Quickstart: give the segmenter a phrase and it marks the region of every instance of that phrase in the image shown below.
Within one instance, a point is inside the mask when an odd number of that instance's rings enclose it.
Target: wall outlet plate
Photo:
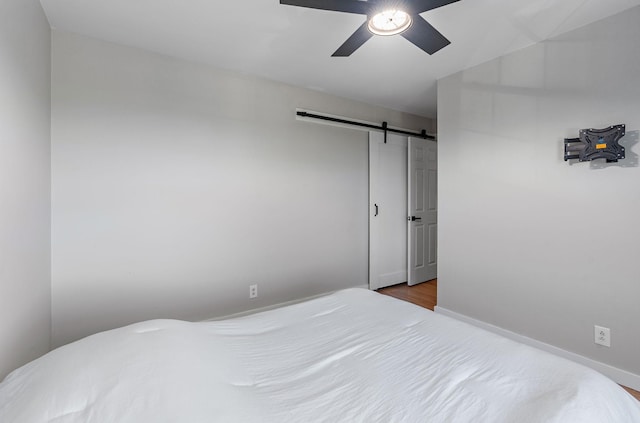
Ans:
[[[257,298],[258,294],[258,288],[257,284],[253,284],[255,285],[250,285],[249,290],[249,297],[250,299]]]
[[[605,346],[606,347],[610,347],[610,328],[603,327],[595,325],[594,328],[594,342],[599,345]]]

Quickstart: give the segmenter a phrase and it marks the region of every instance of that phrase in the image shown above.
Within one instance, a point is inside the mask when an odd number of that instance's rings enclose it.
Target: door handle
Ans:
[[[407,218],[410,221],[420,221],[422,220],[421,217],[411,216]]]
[[[375,212],[374,217],[377,216],[378,216],[379,212],[379,209],[377,204],[374,204],[375,208]]]

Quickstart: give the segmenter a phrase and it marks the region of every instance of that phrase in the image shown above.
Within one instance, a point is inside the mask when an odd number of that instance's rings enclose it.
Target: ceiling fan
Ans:
[[[392,35],[399,34],[415,45],[431,55],[448,45],[451,42],[418,14],[453,3],[460,0],[371,0],[367,1],[357,0],[280,0],[280,4],[366,15],[368,20],[354,32],[331,56],[336,57],[348,57],[374,35]]]

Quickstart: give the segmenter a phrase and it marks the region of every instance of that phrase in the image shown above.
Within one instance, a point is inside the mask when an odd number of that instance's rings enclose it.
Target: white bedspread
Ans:
[[[0,385],[0,423],[100,423],[327,422],[441,422],[508,423],[543,422],[615,423],[640,422],[640,404],[614,383],[592,370],[399,300],[361,289],[351,289],[299,304],[238,319],[197,323],[169,320],[149,321],[94,335],[58,349],[10,374]]]

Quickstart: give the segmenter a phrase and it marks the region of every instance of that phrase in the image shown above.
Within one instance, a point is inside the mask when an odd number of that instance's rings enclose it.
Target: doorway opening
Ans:
[[[383,134],[378,132],[370,132],[369,139],[370,211],[369,222],[369,287],[373,290],[405,282],[411,285],[435,279],[437,275],[437,145],[435,141],[392,134],[387,135],[386,142]]]

